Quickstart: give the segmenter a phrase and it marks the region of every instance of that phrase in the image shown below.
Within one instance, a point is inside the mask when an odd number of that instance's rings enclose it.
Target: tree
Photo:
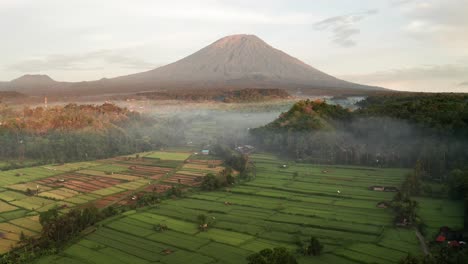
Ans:
[[[398,263],[401,264],[418,264],[422,263],[419,258],[414,256],[410,254],[409,254],[404,258],[400,259]]]
[[[458,169],[456,169],[451,171],[448,177],[449,198],[453,199],[459,199],[463,198],[468,191],[468,173]]]
[[[181,190],[180,186],[175,186],[173,185],[166,193],[167,196],[172,197],[170,196],[177,197],[181,197],[182,195],[182,188]]]
[[[204,177],[201,185],[201,189],[207,191],[212,191],[217,189],[221,187],[221,184],[218,178],[214,175],[210,173]]]
[[[296,259],[293,254],[283,247],[271,249],[264,249],[257,253],[252,254],[247,257],[248,264],[296,264],[298,263]]]
[[[209,217],[204,214],[201,214],[197,216],[198,229],[201,231],[206,231],[211,227],[214,225],[216,218],[214,217]]]
[[[59,215],[59,211],[57,207],[56,207],[43,212],[41,212],[39,216],[39,221],[40,223],[43,227],[50,222],[57,219]]]
[[[320,255],[324,247],[316,237],[311,237],[311,238],[308,245],[306,249],[307,249],[305,253],[307,254],[305,255],[311,255],[316,256]]]

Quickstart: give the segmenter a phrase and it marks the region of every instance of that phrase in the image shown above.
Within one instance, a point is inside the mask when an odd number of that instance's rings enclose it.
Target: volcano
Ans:
[[[210,45],[176,62],[145,72],[124,76],[96,81],[75,83],[62,83],[49,86],[57,93],[78,94],[125,93],[134,92],[179,89],[233,89],[256,88],[276,88],[288,90],[299,90],[310,93],[319,92],[324,93],[331,92],[335,93],[339,91],[346,92],[382,90],[382,88],[357,84],[341,80],[316,69],[309,65],[269,45],[258,37],[254,35],[241,34],[228,36],[218,40]]]

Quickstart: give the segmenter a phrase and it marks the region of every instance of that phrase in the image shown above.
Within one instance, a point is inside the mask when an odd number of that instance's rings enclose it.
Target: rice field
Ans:
[[[192,153],[185,152],[187,153],[181,152],[162,152],[159,151],[155,152],[151,152],[151,153],[144,156],[146,158],[158,159],[163,160],[170,160],[183,161],[190,157]]]
[[[164,161],[156,159],[137,159],[130,156],[89,162],[45,165],[41,166],[0,172],[0,254],[9,251],[18,241],[20,233],[23,232],[28,235],[35,235],[39,233],[41,228],[38,222],[38,214],[55,207],[62,208],[66,210],[75,206],[82,206],[86,204],[93,204],[100,208],[116,203],[124,204],[130,201],[129,197],[142,192],[155,190],[159,192],[165,192],[171,185],[161,183],[167,175],[174,172],[190,154],[186,152],[158,152],[155,154],[163,157]],[[150,153],[145,153],[140,156]]]
[[[298,257],[300,263],[397,263],[399,259],[409,253],[416,255],[422,253],[414,229],[394,228],[392,209],[375,207],[378,202],[392,199],[394,193],[370,191],[367,187],[374,185],[399,186],[408,170],[402,169],[388,169],[336,166],[319,166],[288,163],[285,169],[282,165],[286,163],[270,155],[252,155],[257,168],[256,179],[235,187],[218,191],[195,193],[186,198],[163,201],[159,206],[131,211],[103,223],[97,231],[74,244],[58,255],[42,258],[37,263],[185,263],[245,263],[246,256],[261,249],[282,246],[296,251],[295,241],[299,238],[304,240],[316,235],[325,246],[324,253],[318,257]],[[456,225],[462,223],[458,202],[420,199],[420,215],[434,227],[446,223]],[[196,218],[203,213],[215,223],[206,232],[198,231]],[[161,232],[155,231],[155,225],[165,224],[169,230]],[[439,218],[432,218],[439,210],[445,213]]]
[[[420,254],[421,250],[413,229],[396,229],[393,224],[393,212],[388,208],[376,208],[378,202],[391,200],[394,193],[367,190],[372,185],[399,186],[408,170],[402,169],[389,169],[343,166],[321,166],[286,162],[268,154],[256,154],[251,157],[256,166],[256,179],[234,187],[212,192],[192,192],[187,198],[166,200],[157,207],[146,208],[128,212],[103,222],[96,231],[68,247],[59,254],[39,259],[37,263],[186,263],[245,263],[246,256],[261,249],[282,246],[296,251],[295,242],[298,238],[304,240],[316,235],[325,246],[324,254],[319,257],[298,257],[300,263],[397,263],[400,258],[408,253]],[[43,166],[0,172],[0,253],[6,252],[17,243],[21,232],[30,235],[39,234],[41,226],[38,222],[38,213],[57,206],[65,209],[92,203],[101,208],[114,204],[124,204],[130,201],[129,197],[150,191],[163,192],[175,185],[197,186],[201,177],[210,172],[216,173],[224,169],[222,162],[214,157],[207,159],[191,156],[191,152],[159,151],[123,157],[90,162]],[[463,212],[461,203],[446,200],[429,198],[417,198],[420,207],[418,213],[428,226],[427,241],[432,240],[439,227],[445,225],[455,228],[463,225]],[[215,223],[205,232],[199,231],[196,219],[199,214],[204,214]],[[154,229],[157,224],[165,224],[170,229],[161,233]]]

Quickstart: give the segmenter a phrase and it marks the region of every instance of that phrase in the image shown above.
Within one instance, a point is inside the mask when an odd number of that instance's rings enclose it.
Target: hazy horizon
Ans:
[[[100,1],[98,5],[93,1],[60,1],[2,0],[0,4],[0,23],[5,26],[0,29],[0,33],[5,37],[0,44],[0,81],[8,81],[25,74],[46,74],[57,81],[83,81],[114,77],[153,69],[181,59],[227,35],[238,34],[254,34],[273,46],[328,74],[350,81],[400,90],[436,92],[445,91],[468,92],[468,17],[463,14],[468,8],[468,0],[398,0],[362,1],[358,4],[353,1],[255,1],[205,1],[198,5],[190,1]]]

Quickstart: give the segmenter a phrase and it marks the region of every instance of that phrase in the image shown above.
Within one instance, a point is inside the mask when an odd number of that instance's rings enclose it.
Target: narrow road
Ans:
[[[425,242],[424,236],[415,228],[415,233],[420,242],[421,249],[424,253],[424,255],[429,255],[429,251],[427,246]]]

